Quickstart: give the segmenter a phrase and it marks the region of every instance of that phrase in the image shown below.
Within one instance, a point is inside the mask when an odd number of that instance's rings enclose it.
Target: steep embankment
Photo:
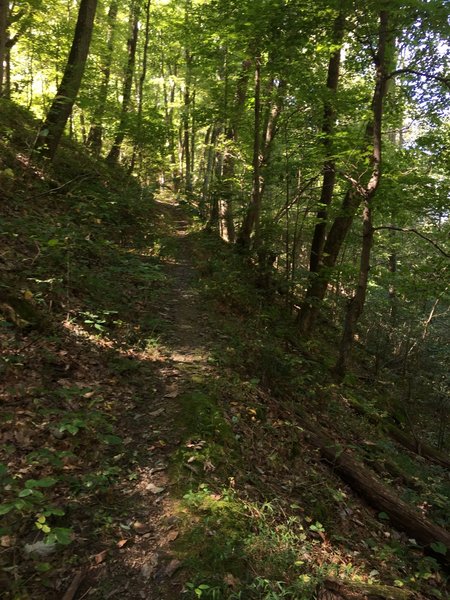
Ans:
[[[9,598],[218,598],[269,599],[286,598],[448,598],[444,575],[435,557],[425,555],[415,539],[392,527],[387,511],[374,510],[339,477],[344,462],[354,473],[362,464],[411,509],[445,527],[448,523],[448,475],[443,466],[433,465],[395,445],[380,427],[375,388],[364,388],[359,382],[336,387],[328,373],[333,361],[333,339],[300,345],[284,308],[257,286],[257,276],[223,242],[200,231],[169,195],[155,198],[129,177],[89,158],[74,145],[66,145],[54,169],[33,160],[28,150],[36,125],[28,115],[6,104],[0,170],[3,184],[1,268],[2,418],[0,432],[2,447],[2,583]],[[437,557],[445,551],[444,543],[432,542]],[[367,415],[353,409],[364,405]]]

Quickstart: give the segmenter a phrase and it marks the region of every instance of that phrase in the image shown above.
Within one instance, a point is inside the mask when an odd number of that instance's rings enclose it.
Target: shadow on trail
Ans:
[[[27,479],[53,476],[58,482],[47,490],[42,501],[30,506],[21,527],[20,542],[34,543],[43,537],[34,526],[35,514],[50,504],[58,504],[66,514],[48,520],[52,527],[71,528],[72,543],[45,558],[49,574],[32,573],[44,559],[36,555],[26,557],[15,571],[19,588],[22,572],[31,574],[31,588],[42,598],[60,598],[72,583],[77,589],[74,598],[147,597],[172,598],[181,593],[180,583],[175,574],[179,567],[170,554],[170,544],[178,535],[168,472],[172,455],[182,442],[182,433],[176,423],[178,397],[182,390],[185,368],[204,361],[203,321],[193,284],[195,277],[189,258],[188,223],[177,208],[166,205],[159,207],[169,221],[170,234],[160,241],[161,248],[157,258],[140,250],[108,248],[107,263],[93,263],[88,275],[95,280],[88,303],[77,297],[75,310],[60,324],[54,319],[54,334],[50,337],[35,333],[26,336],[9,330],[4,335],[6,370],[3,409],[9,417],[0,431],[2,442],[10,445],[10,465]],[[15,561],[14,547],[3,552],[2,561],[7,568]]]

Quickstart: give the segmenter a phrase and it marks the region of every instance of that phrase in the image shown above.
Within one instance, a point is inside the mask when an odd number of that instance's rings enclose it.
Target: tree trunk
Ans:
[[[88,136],[87,145],[93,150],[95,154],[99,155],[102,149],[103,135],[103,117],[105,112],[110,78],[112,61],[114,49],[114,43],[118,10],[118,0],[112,0],[108,14],[108,29],[107,52],[104,65],[102,69],[102,81],[99,92],[99,95],[93,117],[93,121]]]
[[[220,185],[225,202],[225,222],[227,230],[227,238],[230,243],[234,243],[236,235],[234,221],[234,211],[233,207],[234,203],[235,154],[236,146],[238,141],[240,124],[245,107],[250,73],[250,68],[252,64],[251,60],[245,59],[242,63],[241,73],[237,82],[235,95],[228,126],[226,130],[226,141],[223,159],[223,169],[222,180]]]
[[[387,70],[387,56],[388,46],[391,42],[389,32],[389,15],[387,11],[380,11],[380,17],[378,50],[376,58],[377,78],[372,108],[373,112],[372,151],[371,161],[372,171],[368,184],[363,193],[364,197],[363,224],[363,238],[360,262],[358,285],[354,295],[347,307],[343,334],[340,346],[339,356],[335,367],[335,371],[340,380],[344,377],[347,370],[357,323],[364,308],[369,277],[370,260],[373,243],[372,203],[381,180],[383,103],[387,88],[386,82]]]
[[[192,188],[191,151],[191,143],[190,139],[191,133],[190,124],[191,102],[191,90],[192,68],[193,57],[187,48],[185,54],[185,58],[186,62],[185,67],[185,84],[183,96],[182,129],[183,133],[182,142],[184,165],[184,178],[185,190],[187,194],[192,194]]]
[[[325,158],[322,171],[323,175],[322,186],[317,215],[317,223],[315,227],[311,246],[310,259],[310,272],[317,272],[325,240],[326,227],[328,215],[328,208],[332,200],[336,178],[335,169],[335,162],[333,158],[333,145],[332,140],[336,119],[335,98],[338,87],[341,57],[341,47],[343,39],[345,21],[343,13],[339,13],[334,23],[333,36],[333,47],[337,48],[330,57],[326,84],[327,92],[324,107],[322,130],[322,134]]]
[[[253,165],[253,178],[251,200],[237,239],[237,244],[242,251],[248,251],[250,247],[251,236],[259,220],[261,195],[260,164],[260,145],[261,97],[261,58],[259,54],[255,58],[254,114],[253,154],[252,167]]]
[[[73,42],[62,80],[60,84],[45,121],[41,128],[35,143],[35,149],[42,148],[46,156],[53,160],[67,121],[72,111],[81,83],[89,50],[97,4],[97,0],[81,0],[78,15]]]
[[[136,155],[139,153],[140,157],[140,161],[142,164],[142,142],[140,138],[142,129],[143,117],[144,86],[147,73],[149,44],[150,20],[150,12],[151,0],[147,0],[145,10],[146,21],[145,26],[143,55],[142,62],[142,70],[139,78],[138,87],[138,103],[137,126],[137,143],[135,143],[133,150],[133,154],[130,167],[130,172],[133,172],[136,159]]]
[[[387,585],[375,583],[370,584],[361,582],[347,581],[342,581],[330,578],[328,578],[323,582],[323,587],[318,593],[317,600],[413,600],[418,597],[413,591]]]
[[[207,219],[207,209],[210,193],[211,181],[213,176],[215,159],[215,144],[220,132],[220,127],[213,124],[207,146],[205,150],[206,154],[206,163],[202,189],[202,194],[200,204],[200,210],[202,218],[205,220]]]
[[[310,281],[301,308],[299,316],[299,328],[301,333],[306,336],[310,334],[314,328],[321,305],[326,293],[330,279],[332,270],[335,265],[341,248],[351,227],[355,213],[362,200],[371,201],[379,185],[381,174],[381,128],[383,112],[383,103],[386,92],[386,54],[389,37],[387,28],[388,16],[387,11],[382,11],[380,15],[379,36],[379,44],[375,59],[376,72],[375,87],[372,102],[372,109],[373,119],[366,126],[364,140],[364,149],[372,148],[370,179],[365,187],[361,187],[354,179],[344,198],[340,213],[335,219],[325,242],[322,254],[322,261],[319,261],[316,274]],[[355,304],[354,310],[358,309]]]
[[[178,192],[177,182],[179,175],[177,165],[175,145],[175,138],[173,120],[173,109],[175,97],[175,82],[172,76],[172,72],[169,66],[169,78],[166,77],[165,71],[164,54],[161,59],[161,76],[163,80],[163,93],[164,101],[165,121],[168,134],[168,140],[171,169],[171,175],[174,186],[174,191]],[[167,80],[169,80],[170,88],[170,93],[167,86]],[[176,76],[176,65],[173,72]]]
[[[360,202],[360,197],[351,187],[346,193],[342,203],[340,214],[335,219],[331,227],[324,246],[322,254],[322,260],[318,266],[318,271],[312,278],[309,283],[299,314],[299,328],[301,333],[306,336],[310,334],[313,330],[320,310],[321,303],[325,296],[328,286],[332,270],[336,263],[340,251],[352,224],[355,212]]]
[[[212,193],[210,197],[210,212],[206,230],[211,231],[217,228],[220,230],[220,211],[219,198],[216,185],[214,185]],[[215,181],[221,181],[223,170],[223,155],[220,151],[216,150],[213,162],[214,166],[213,173]],[[220,135],[220,129],[217,134]]]
[[[107,157],[107,161],[112,164],[117,163],[120,155],[121,148],[125,135],[127,118],[130,106],[132,86],[134,74],[139,27],[139,20],[140,6],[138,0],[133,0],[130,10],[130,16],[129,21],[130,33],[127,44],[128,56],[123,88],[123,96],[120,120],[119,124],[113,144]]]
[[[255,87],[255,140],[253,160],[254,177],[251,201],[238,237],[237,242],[241,249],[249,249],[251,233],[255,232],[256,245],[258,245],[258,235],[260,216],[265,187],[264,171],[269,163],[274,140],[277,130],[277,123],[283,107],[285,81],[272,79],[270,83],[272,100],[268,107],[261,135],[259,131],[261,118],[260,85],[260,57],[257,72],[258,83]],[[256,102],[258,106],[258,129],[256,129]]]
[[[9,4],[8,0],[0,0],[0,98],[3,94],[4,89],[5,73],[5,69],[4,69],[6,58],[7,50],[6,46],[8,29],[8,22]]]
[[[392,525],[405,532],[419,543],[432,550],[431,545],[437,542],[444,544],[446,548],[450,548],[450,532],[430,521],[414,508],[402,500],[366,467],[352,457],[351,453],[335,443],[321,432],[317,434],[317,426],[312,424],[305,425],[307,431],[305,435],[307,441],[318,449],[323,460],[330,465],[335,472],[358,493],[363,497],[377,510],[388,514]],[[441,557],[448,564],[450,557]]]
[[[358,283],[356,291],[354,295],[349,301],[347,307],[343,332],[340,347],[338,360],[335,367],[335,372],[339,379],[343,378],[347,371],[352,346],[357,323],[363,311],[366,297],[369,275],[371,251],[373,244],[373,233],[372,214],[370,202],[367,200],[364,205],[363,218],[363,236]]]
[[[387,430],[393,439],[406,448],[419,456],[421,456],[432,462],[448,469],[450,469],[450,458],[448,455],[418,439],[409,435],[394,425],[389,424]]]

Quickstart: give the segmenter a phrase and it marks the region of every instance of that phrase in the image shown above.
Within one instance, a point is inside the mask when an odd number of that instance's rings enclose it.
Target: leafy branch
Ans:
[[[435,242],[416,229],[412,228],[403,228],[395,226],[381,226],[373,228],[373,231],[386,230],[391,230],[398,231],[406,233],[413,233],[420,237],[432,245],[442,254],[447,258],[450,258],[450,255]]]

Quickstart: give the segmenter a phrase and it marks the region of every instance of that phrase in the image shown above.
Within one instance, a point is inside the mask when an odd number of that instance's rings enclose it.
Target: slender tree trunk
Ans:
[[[130,19],[129,21],[130,33],[127,44],[128,56],[123,87],[123,96],[120,120],[119,124],[113,144],[107,157],[108,162],[112,164],[117,163],[119,158],[122,144],[125,137],[127,121],[131,100],[131,95],[135,66],[139,27],[139,20],[140,6],[138,0],[133,0],[130,9]]]
[[[270,85],[272,100],[268,107],[263,126],[262,133],[259,133],[261,118],[260,81],[258,81],[259,88],[258,93],[258,134],[256,131],[256,106],[255,109],[255,135],[258,135],[257,144],[254,148],[253,164],[254,172],[254,177],[251,202],[249,206],[237,241],[241,248],[250,248],[250,235],[255,231],[255,245],[258,245],[259,231],[259,226],[261,207],[265,189],[265,183],[264,172],[269,163],[274,140],[276,133],[278,120],[282,110],[283,104],[285,84],[284,80],[276,82],[273,78]],[[256,85],[255,87],[255,103],[256,101]],[[260,73],[258,73],[258,80],[260,80]],[[258,189],[255,188],[258,183]]]
[[[222,180],[220,185],[225,202],[225,223],[227,231],[227,238],[230,243],[234,243],[236,236],[234,221],[234,214],[235,160],[235,151],[239,136],[239,130],[242,117],[244,111],[252,62],[251,60],[245,59],[242,63],[241,73],[237,82],[235,95],[228,126],[225,135],[226,139],[225,148],[223,159],[223,167]],[[229,107],[225,106],[225,113]]]
[[[176,152],[175,137],[173,121],[173,117],[175,94],[175,82],[172,76],[172,71],[169,65],[169,76],[167,79],[165,72],[165,58],[163,54],[161,61],[161,76],[163,80],[163,90],[164,102],[165,120],[168,138],[170,163],[171,167],[171,175],[174,186],[174,191],[177,191],[178,168],[177,167]],[[170,90],[168,89],[167,80],[169,79]],[[176,75],[176,65],[174,71],[174,75]]]
[[[62,80],[44,123],[41,128],[35,144],[35,148],[42,148],[46,156],[53,160],[66,124],[72,111],[81,83],[89,50],[97,4],[97,0],[81,0],[78,15],[73,42]]]
[[[183,96],[182,130],[182,140],[184,164],[184,176],[185,190],[187,194],[192,193],[191,147],[191,131],[190,124],[191,102],[191,91],[192,69],[193,56],[187,48],[185,54],[185,84]]]
[[[347,370],[357,323],[363,311],[366,297],[369,275],[371,251],[373,244],[372,203],[381,180],[382,152],[382,137],[383,103],[387,88],[386,83],[387,70],[386,66],[388,46],[391,41],[389,37],[389,13],[381,10],[380,15],[378,50],[376,59],[377,71],[377,80],[373,102],[373,109],[372,154],[371,159],[372,171],[370,179],[364,191],[363,228],[363,238],[358,283],[357,288],[347,307],[343,334],[340,346],[339,356],[335,368],[335,372],[339,378],[343,378]]]
[[[271,80],[271,87],[272,95],[275,95],[272,104],[268,107],[267,115],[264,126],[262,136],[261,168],[261,172],[260,181],[261,181],[260,190],[261,202],[264,195],[266,180],[264,173],[269,164],[273,146],[273,142],[277,131],[277,124],[283,108],[285,85],[286,85],[284,79],[275,84],[275,80]]]
[[[321,303],[325,296],[329,282],[331,269],[335,266],[338,255],[343,243],[352,224],[355,212],[361,200],[359,196],[353,189],[349,189],[346,193],[342,203],[340,214],[335,218],[326,240],[322,254],[322,261],[319,265],[317,274],[311,278],[303,301],[299,315],[299,326],[300,332],[304,335],[309,335],[314,328],[320,309]]]
[[[2,96],[4,91],[5,73],[5,68],[4,68],[6,60],[7,50],[6,44],[8,35],[8,22],[9,4],[8,0],[0,0],[0,97]]]
[[[337,375],[339,379],[343,378],[347,370],[357,322],[363,311],[366,297],[369,275],[371,251],[373,244],[373,235],[372,212],[369,199],[364,202],[363,219],[363,238],[358,281],[358,285],[355,294],[348,302],[345,319],[343,333],[340,346],[339,357],[335,369]]]
[[[251,198],[246,214],[237,239],[237,244],[242,251],[249,251],[251,240],[251,236],[259,220],[261,199],[260,161],[261,132],[260,134],[261,111],[261,58],[258,53],[255,58],[254,112],[253,161],[252,159],[253,173],[253,178]]]
[[[11,97],[11,55],[12,45],[7,45],[6,57],[5,72],[5,80],[3,90],[3,94],[5,98],[10,99]]]
[[[195,79],[192,93],[191,112],[191,122],[190,126],[191,130],[190,149],[191,166],[190,164],[192,187],[195,182],[195,165],[196,155],[195,151],[196,147],[196,119],[195,110],[196,102],[196,98]]]
[[[388,33],[386,28],[387,13],[383,11],[380,16],[379,47],[375,58],[376,70],[376,80],[372,103],[372,111],[373,117],[366,127],[364,139],[366,148],[373,148],[371,157],[372,167],[369,181],[365,187],[358,185],[353,185],[348,190],[343,200],[340,214],[335,218],[325,242],[322,254],[322,260],[318,265],[317,273],[310,281],[301,308],[299,316],[299,330],[304,335],[308,335],[312,332],[330,281],[331,272],[335,265],[340,251],[352,224],[356,210],[363,200],[371,201],[379,185],[381,173],[380,169],[381,153],[381,129],[383,110],[383,103],[386,92],[385,56],[388,39]]]
[[[207,230],[211,231],[215,229],[220,225],[219,221],[220,213],[219,200],[218,191],[216,186],[214,186],[211,196],[210,216],[207,225]],[[220,182],[222,178],[223,168],[223,154],[216,150],[214,162],[214,166],[215,180]]]
[[[335,162],[333,158],[333,143],[332,138],[336,121],[335,98],[338,87],[341,57],[341,47],[343,39],[345,21],[343,13],[340,13],[334,22],[333,39],[333,45],[336,49],[331,56],[329,61],[327,79],[327,94],[324,104],[322,131],[325,158],[323,166],[323,177],[321,193],[317,215],[317,223],[314,230],[310,256],[310,272],[316,273],[324,246],[328,213],[328,208],[332,200],[336,178],[335,169]]]
[[[201,202],[200,203],[200,209],[201,215],[205,220],[207,216],[207,209],[210,192],[210,186],[214,168],[215,154],[215,144],[221,128],[214,124],[211,131],[210,138],[207,143],[206,152],[207,156],[206,161],[205,172],[203,181]]]
[[[118,8],[118,0],[112,0],[110,6],[108,14],[108,32],[107,51],[104,65],[102,69],[102,79],[96,108],[94,112],[92,124],[88,136],[87,145],[93,150],[95,154],[99,155],[102,149],[103,135],[103,118],[105,113],[111,72],[112,58],[113,60],[114,45]]]
[[[133,150],[133,154],[130,167],[130,173],[134,170],[136,155],[139,153],[141,164],[142,162],[142,142],[140,138],[142,129],[143,119],[144,86],[147,73],[149,44],[150,22],[150,14],[151,0],[147,0],[145,10],[146,21],[145,24],[144,45],[142,63],[142,69],[138,83],[138,103],[137,126],[137,142],[134,146]]]

